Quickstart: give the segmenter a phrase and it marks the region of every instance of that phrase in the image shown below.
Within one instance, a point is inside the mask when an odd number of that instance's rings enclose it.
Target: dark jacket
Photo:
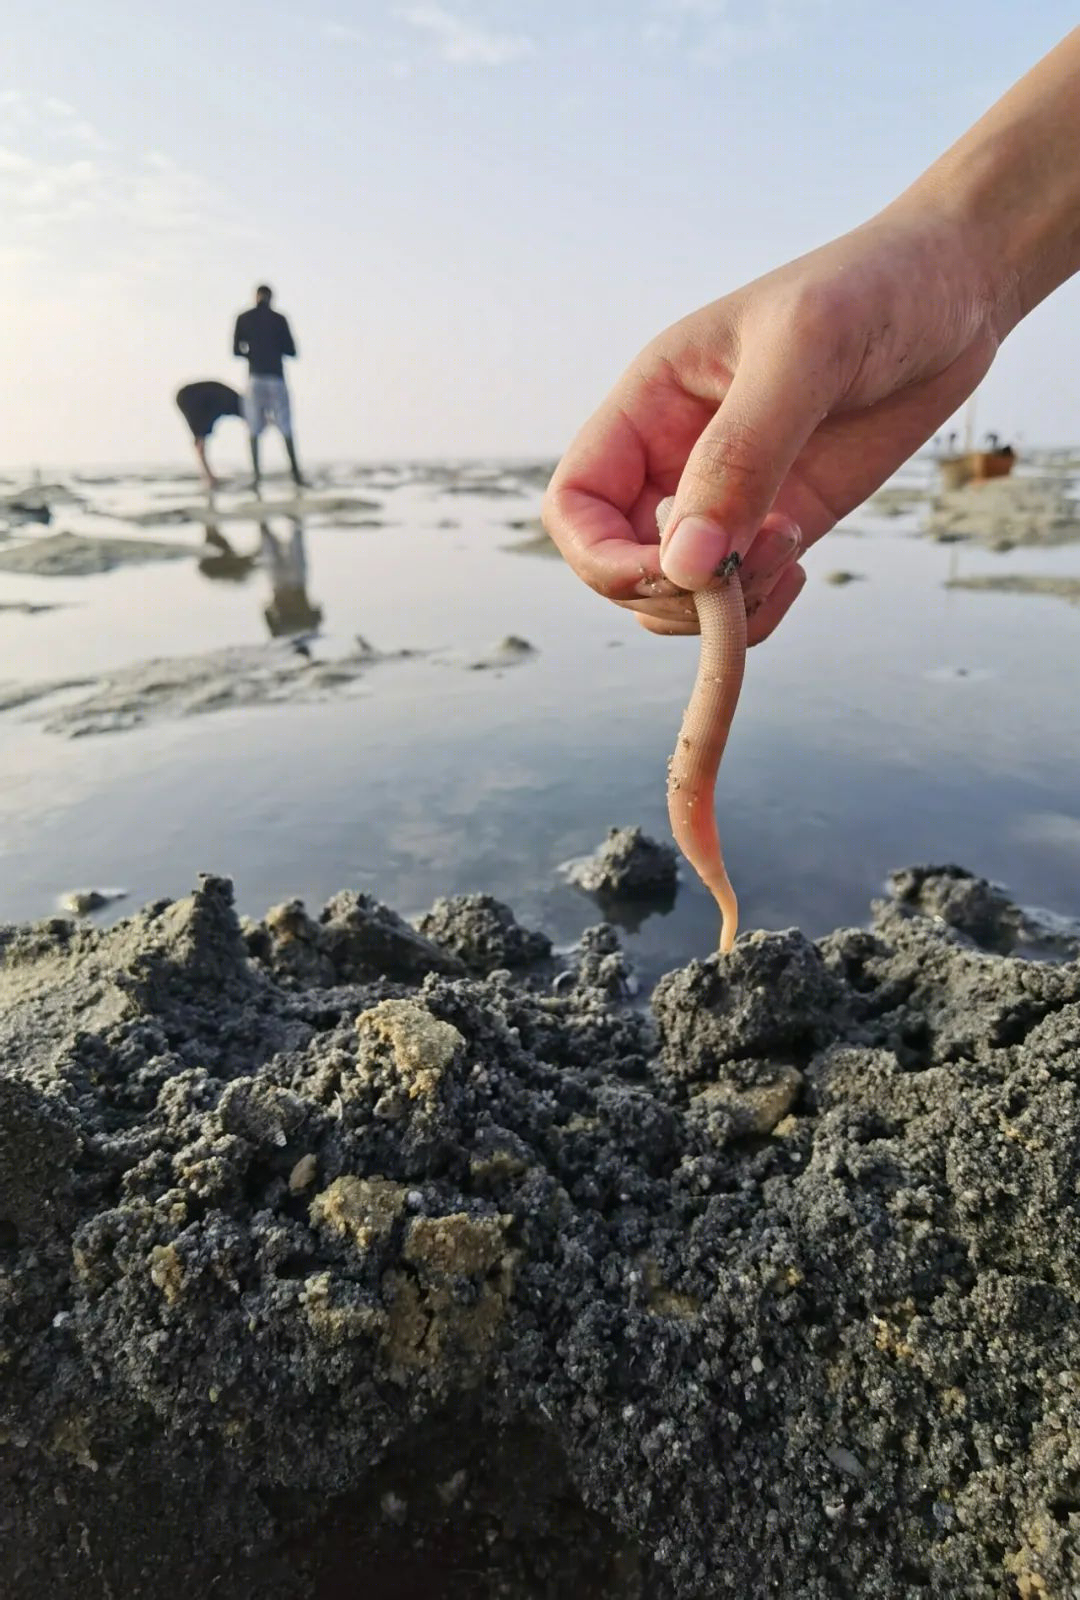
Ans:
[[[238,315],[234,335],[234,355],[247,357],[252,376],[283,376],[282,357],[296,357],[295,344],[286,318],[268,305],[258,305]]]

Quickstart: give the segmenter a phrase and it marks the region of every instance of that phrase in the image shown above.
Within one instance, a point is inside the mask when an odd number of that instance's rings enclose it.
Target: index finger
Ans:
[[[663,491],[648,482],[647,454],[643,441],[623,411],[609,402],[582,430],[567,451],[552,478],[545,497],[542,516],[547,531],[572,569],[594,590],[614,600],[675,594],[680,591],[661,574],[655,510]]]

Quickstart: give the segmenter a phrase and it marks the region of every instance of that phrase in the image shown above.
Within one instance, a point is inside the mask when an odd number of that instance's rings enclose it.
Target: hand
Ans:
[[[1000,342],[990,281],[969,238],[932,192],[909,195],[861,228],[675,323],[645,349],[569,448],[551,480],[544,503],[544,523],[570,565],[593,588],[636,613],[641,624],[659,634],[698,631],[689,591],[706,585],[730,551],[741,555],[750,644],[768,637],[797,596],[805,576],[796,558],[880,485],[952,415],[983,378]],[[655,525],[656,505],[672,493],[677,501],[661,547]]]

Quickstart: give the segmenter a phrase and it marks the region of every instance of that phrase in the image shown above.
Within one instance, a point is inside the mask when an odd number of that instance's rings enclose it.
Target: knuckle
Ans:
[[[715,435],[702,437],[695,449],[694,475],[704,484],[713,485],[722,482],[726,490],[743,495],[754,494],[762,490],[765,482],[766,444],[760,430],[743,418],[733,417],[724,420]]]

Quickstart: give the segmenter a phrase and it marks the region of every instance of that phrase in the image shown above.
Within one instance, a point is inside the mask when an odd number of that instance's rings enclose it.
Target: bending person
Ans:
[[[180,388],[175,397],[176,404],[192,432],[195,451],[203,474],[211,490],[221,483],[210,468],[206,454],[206,443],[217,421],[224,416],[243,416],[243,403],[240,395],[228,385],[212,380],[192,382]]]

